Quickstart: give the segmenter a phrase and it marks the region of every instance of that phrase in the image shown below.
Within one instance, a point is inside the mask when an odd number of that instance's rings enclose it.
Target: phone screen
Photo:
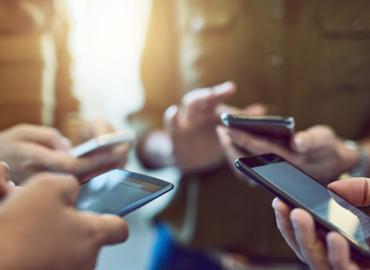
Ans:
[[[328,224],[334,229],[340,232],[355,244],[359,246],[366,251],[370,252],[370,219],[368,215],[344,199],[328,189],[317,181],[311,177],[284,160],[280,159],[268,164],[257,166],[251,166],[251,169],[266,180],[277,190],[286,198],[290,198],[304,208]]]
[[[103,214],[107,213],[120,215],[124,215],[142,205],[148,202],[170,190],[173,186],[169,183],[150,177],[122,170],[114,170],[96,177],[81,185],[80,193],[77,202],[76,207],[79,209]]]

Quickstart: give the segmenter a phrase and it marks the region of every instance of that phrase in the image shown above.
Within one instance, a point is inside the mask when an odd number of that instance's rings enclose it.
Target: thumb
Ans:
[[[369,181],[370,179],[366,178],[349,178],[351,179],[342,180],[334,182],[328,185],[328,188],[335,192],[357,206],[366,206],[370,205],[370,188]]]
[[[9,186],[9,181],[11,180],[10,173],[8,165],[4,162],[0,162],[0,199],[4,198],[10,191]]]
[[[295,136],[293,142],[293,147],[297,152],[302,153],[306,153],[313,149],[319,148],[324,146],[331,145],[335,136],[333,132],[329,127],[325,126],[314,126],[304,131],[298,132]]]
[[[129,232],[128,231],[128,226],[126,222],[121,218],[117,216],[108,214],[102,215],[95,214],[91,213],[85,213],[81,213],[86,219],[89,224],[93,224],[95,229],[96,234],[95,236],[97,241],[99,245],[109,245],[119,243],[125,241],[128,237]]]
[[[53,198],[50,200],[56,200],[68,205],[74,206],[79,192],[79,185],[78,180],[74,177],[70,175],[57,174],[53,173],[38,173],[33,176],[26,181],[26,187],[31,187],[36,190],[38,194],[42,194],[44,197]]]
[[[179,113],[179,109],[177,105],[173,105],[166,109],[166,110],[164,114],[164,119],[165,128],[170,131],[172,130],[176,130],[178,126],[179,122],[178,124],[179,118],[178,120]]]

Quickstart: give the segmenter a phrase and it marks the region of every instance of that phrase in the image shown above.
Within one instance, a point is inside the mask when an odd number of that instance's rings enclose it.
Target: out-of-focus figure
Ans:
[[[88,123],[79,118],[79,104],[73,94],[72,65],[72,59],[69,48],[70,21],[66,1],[42,0],[0,0],[0,79],[2,83],[0,94],[0,130],[20,123],[39,124],[57,127],[60,131],[75,142],[81,141],[100,134],[112,131],[111,126],[104,121],[92,121]]]
[[[65,128],[66,121],[78,112],[79,106],[77,100],[72,96],[71,63],[71,56],[69,50],[68,40],[69,30],[67,13],[64,1],[35,0],[13,1],[1,0],[0,5],[0,79],[2,83],[0,95],[0,130],[21,122],[35,124],[53,125],[59,128]]]
[[[202,1],[198,0],[154,0],[142,65],[142,72],[146,96],[144,109],[135,117],[142,119],[147,125],[148,129],[140,150],[142,161],[152,167],[159,167],[175,161],[179,166],[179,139],[183,138],[182,145],[182,162],[186,156],[189,161],[183,173],[177,195],[171,204],[158,219],[163,222],[158,231],[158,244],[154,259],[153,269],[190,269],[208,262],[210,269],[217,269],[218,258],[223,258],[222,254],[235,253],[245,255],[251,264],[273,264],[295,260],[272,225],[275,221],[270,209],[271,197],[266,193],[235,178],[224,162],[215,130],[215,121],[208,119],[216,113],[212,109],[217,102],[226,102],[243,109],[249,104],[260,103],[267,105],[269,113],[295,116],[298,132],[319,124],[329,125],[340,137],[361,140],[370,134],[370,76],[370,23],[368,13],[370,3],[362,0],[353,1],[229,0]],[[170,128],[161,134],[163,113],[170,104],[180,104],[170,119],[176,119],[167,124]],[[208,87],[231,80],[237,83],[238,91],[230,84],[204,90],[195,94],[187,93],[192,89]],[[197,109],[198,113],[189,113],[191,102]],[[195,95],[207,102],[193,102]],[[166,144],[159,144],[160,140],[164,141],[167,134],[170,138]],[[166,153],[168,158],[158,158]]]

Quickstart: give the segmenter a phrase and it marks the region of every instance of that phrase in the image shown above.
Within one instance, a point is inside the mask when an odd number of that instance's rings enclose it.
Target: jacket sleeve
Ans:
[[[176,68],[176,43],[174,29],[174,14],[172,1],[168,0],[154,0],[152,4],[152,10],[150,15],[145,44],[141,59],[141,76],[144,88],[144,105],[141,110],[130,117],[133,122],[139,122],[145,131],[154,127],[160,127],[163,113],[168,106],[176,102],[177,73]]]

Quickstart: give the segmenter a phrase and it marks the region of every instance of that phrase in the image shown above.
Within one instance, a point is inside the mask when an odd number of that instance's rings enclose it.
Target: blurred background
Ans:
[[[68,0],[69,7],[72,18],[72,31],[71,48],[74,59],[74,72],[75,90],[82,107],[82,112],[87,119],[99,116],[109,120],[120,130],[126,126],[125,119],[128,114],[139,109],[142,105],[143,99],[143,94],[139,71],[139,62],[146,31],[147,22],[151,6],[151,0]],[[150,217],[168,198],[170,194],[133,213],[126,218],[130,226],[130,239],[124,244],[104,249],[98,261],[98,270],[119,270],[123,269],[138,270],[147,269],[149,261],[154,234],[153,228],[150,223]],[[173,180],[176,175],[170,170],[155,172],[145,172],[155,176]],[[131,156],[128,168],[137,171],[143,171],[135,161],[135,158]]]
[[[74,64],[75,87],[76,93],[81,101],[83,114],[91,118],[97,115],[104,116],[112,121],[115,125],[119,126],[123,124],[124,116],[140,107],[143,99],[142,92],[142,87],[139,76],[139,60],[146,32],[146,27],[151,5],[151,0],[127,0],[123,1],[117,0],[68,0],[70,10],[72,17],[72,30],[71,49],[74,56]]]

